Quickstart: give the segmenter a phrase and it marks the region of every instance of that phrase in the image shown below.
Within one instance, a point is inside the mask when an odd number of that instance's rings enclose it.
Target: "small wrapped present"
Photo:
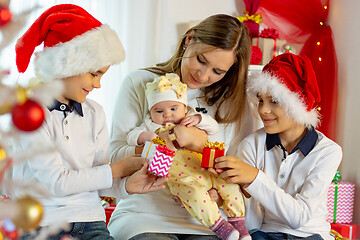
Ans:
[[[352,222],[354,202],[355,189],[355,185],[353,183],[340,181],[341,176],[338,170],[330,186],[328,191],[327,202],[328,215],[327,220],[330,223],[337,223],[348,224]]]
[[[285,44],[287,42],[284,40],[280,40],[279,38],[279,34],[277,30],[272,28],[264,28],[259,35],[259,38],[253,38],[252,43],[252,45],[256,45],[257,46],[261,49],[262,53],[262,59],[260,63],[262,65],[264,65],[268,63],[273,57],[277,56],[281,46]]]
[[[337,233],[341,236],[339,239],[345,239],[343,238],[352,239],[359,239],[360,237],[360,226],[356,224],[348,223],[350,224],[345,224],[331,223],[331,229]],[[335,233],[334,235],[336,235]]]
[[[220,143],[216,142],[214,143],[210,141],[207,140],[205,144],[204,145],[202,158],[202,162],[201,167],[208,168],[213,168],[214,166],[214,160],[219,157],[224,156],[225,151],[224,144],[225,143]]]
[[[169,149],[164,145],[157,144],[153,142],[146,142],[141,156],[142,157],[150,160],[148,170],[157,176],[166,177],[167,175],[173,160],[174,154],[175,152]]]

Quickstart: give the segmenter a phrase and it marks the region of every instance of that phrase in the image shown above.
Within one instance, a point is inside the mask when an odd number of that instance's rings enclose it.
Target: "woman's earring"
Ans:
[[[184,52],[186,49],[186,45],[182,45],[184,46],[182,48]]]

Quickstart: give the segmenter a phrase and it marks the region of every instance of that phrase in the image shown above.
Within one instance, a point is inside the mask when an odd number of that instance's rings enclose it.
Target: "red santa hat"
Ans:
[[[45,11],[31,26],[17,42],[16,47],[16,62],[18,71],[22,73],[26,71],[35,48],[44,42],[44,47],[43,51],[36,53],[35,66],[35,72],[45,80],[54,79],[60,79],[90,72],[95,72],[104,67],[121,62],[125,56],[123,47],[115,31],[107,25],[100,22],[82,8],[78,6],[70,4],[61,4],[52,7]]]
[[[247,84],[247,93],[253,100],[257,99],[257,93],[269,93],[280,105],[284,107],[289,117],[291,117],[295,121],[309,128],[312,126],[316,127],[319,122],[319,114],[317,110],[317,105],[321,99],[315,73],[310,60],[306,56],[289,53],[285,53],[274,58],[263,68],[262,72],[253,73],[249,78]]]

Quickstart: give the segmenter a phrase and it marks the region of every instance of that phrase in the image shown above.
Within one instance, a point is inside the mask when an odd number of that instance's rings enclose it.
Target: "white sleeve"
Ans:
[[[139,136],[142,132],[147,131],[145,123],[143,123],[138,127],[136,127],[128,133],[126,140],[127,140],[127,144],[131,146],[138,146],[138,140]]]
[[[112,187],[108,189],[104,189],[100,191],[99,195],[102,196],[115,197],[113,198],[122,199],[127,198],[129,195],[127,191],[125,186],[127,179],[127,177],[123,177],[125,178],[119,178],[113,179],[113,183]]]
[[[130,146],[126,140],[128,133],[134,128],[144,122],[145,112],[147,112],[147,105],[145,97],[145,87],[146,81],[152,80],[152,75],[143,71],[136,71],[132,74],[127,75],[123,81],[119,91],[115,105],[112,122],[110,144],[110,157],[112,162],[122,158],[126,156],[135,154],[135,146]]]
[[[200,114],[202,119],[200,123],[196,125],[196,127],[202,130],[205,130],[209,135],[216,134],[219,130],[219,125],[215,119],[214,119],[210,116],[206,114],[196,113],[195,114]],[[193,115],[195,115],[194,114],[190,114]]]
[[[94,153],[94,163],[97,164],[91,167],[74,169],[70,169],[65,165],[67,161],[63,160],[63,153],[56,151],[55,152],[39,154],[26,163],[34,176],[52,195],[61,197],[64,196],[78,193],[98,190],[111,187],[112,183],[112,174],[111,169],[108,163],[108,142],[109,140],[105,117],[102,121],[105,123],[96,136],[98,145]],[[35,133],[35,137],[47,142],[54,142],[50,133],[52,128],[45,121],[41,128]],[[33,136],[28,136],[27,141],[34,141]],[[73,157],[69,155],[66,157],[70,158]]]
[[[302,226],[310,220],[313,214],[326,198],[329,185],[341,161],[342,155],[341,148],[337,145],[329,145],[321,151],[320,150],[316,165],[306,178],[300,192],[293,196],[289,194],[279,187],[275,181],[273,180],[256,165],[256,158],[254,149],[249,145],[255,145],[248,142],[243,142],[240,147],[243,151],[239,158],[260,170],[255,180],[249,185],[245,189],[251,194],[252,198],[259,202],[263,208],[270,212],[292,228],[296,229]]]

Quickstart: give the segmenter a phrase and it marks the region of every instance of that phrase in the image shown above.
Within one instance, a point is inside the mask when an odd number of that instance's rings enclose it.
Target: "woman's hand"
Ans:
[[[177,125],[174,129],[174,133],[176,137],[176,139],[180,146],[193,151],[202,152],[204,143],[205,143],[208,138],[206,132],[195,127],[187,127],[183,125]],[[168,132],[166,132],[165,137],[168,147],[168,142],[170,142],[171,143]],[[161,137],[160,133],[159,136]]]
[[[239,159],[232,156],[223,156],[215,159],[215,166],[216,170],[219,174],[220,177],[225,179],[227,183],[246,184],[251,184],[255,179],[257,175],[259,170],[254,167],[250,165],[245,163]]]
[[[129,194],[139,193],[137,194],[147,193],[160,190],[165,188],[165,182],[169,179],[164,177],[159,177],[152,174],[147,170],[148,166],[148,163],[145,163],[140,170],[139,170],[132,175],[128,177],[125,184],[126,190]]]
[[[131,155],[133,156],[128,156],[117,161],[109,164],[111,168],[112,172],[112,177],[115,178],[122,178],[130,175],[142,168],[142,166],[148,161],[145,159],[140,157],[140,155]]]

